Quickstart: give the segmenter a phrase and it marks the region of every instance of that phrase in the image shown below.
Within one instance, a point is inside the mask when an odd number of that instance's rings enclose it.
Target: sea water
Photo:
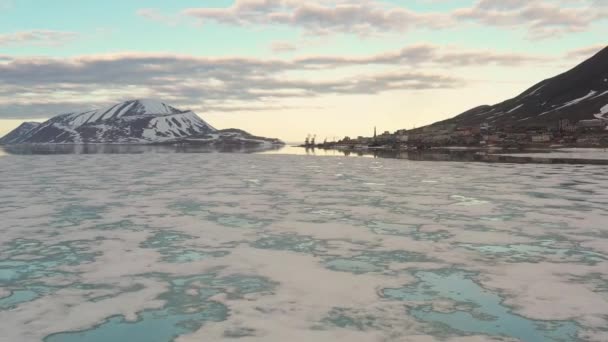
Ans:
[[[226,339],[249,341],[488,341],[607,341],[608,337],[608,176],[604,166],[424,162],[384,159],[285,155],[144,153],[128,154],[2,155],[0,159],[0,341],[86,341],[206,341]]]

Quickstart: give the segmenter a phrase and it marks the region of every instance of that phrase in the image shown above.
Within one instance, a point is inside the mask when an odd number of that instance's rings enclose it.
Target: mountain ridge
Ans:
[[[189,110],[180,110],[161,101],[137,99],[118,103],[102,109],[60,114],[42,123],[24,123],[0,139],[0,144],[174,144],[219,145],[223,144],[242,145],[272,145],[283,144],[279,139],[256,137],[242,130],[218,130],[199,117],[196,113]]]
[[[486,123],[498,127],[512,126],[517,127],[532,127],[536,126],[553,127],[558,125],[559,120],[566,119],[572,122],[601,118],[608,119],[608,89],[608,46],[594,55],[566,72],[544,80],[534,85],[515,97],[493,105],[483,105],[475,107],[451,118],[434,123],[428,126],[455,124],[459,126],[475,126]]]

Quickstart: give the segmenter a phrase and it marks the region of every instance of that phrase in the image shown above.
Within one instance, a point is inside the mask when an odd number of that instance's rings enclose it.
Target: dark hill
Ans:
[[[542,126],[546,127],[557,126],[560,119],[568,119],[573,122],[597,118],[604,116],[608,119],[608,64],[608,46],[595,55],[567,72],[541,82],[533,86],[518,96],[514,98],[492,106],[479,106],[450,119],[432,125],[455,124],[459,126],[474,126],[486,123],[496,127],[519,127]]]

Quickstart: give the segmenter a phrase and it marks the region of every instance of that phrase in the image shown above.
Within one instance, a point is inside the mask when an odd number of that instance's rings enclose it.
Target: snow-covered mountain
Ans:
[[[492,106],[486,105],[474,108],[455,117],[433,125],[449,123],[464,126],[472,126],[487,123],[496,127],[515,126],[525,127],[536,126],[557,126],[560,119],[567,119],[573,122],[598,118],[608,119],[608,47],[607,47],[589,59],[570,70],[555,77],[542,81],[514,98]]]
[[[40,125],[40,123],[34,122],[25,122],[5,136],[0,139],[0,144],[13,144],[18,143],[23,140],[27,138],[29,133]]]
[[[43,123],[25,123],[0,140],[1,144],[111,144],[128,144],[132,143],[143,144],[152,143],[175,144],[231,144],[238,145],[283,144],[277,139],[270,139],[253,136],[243,131],[237,130],[218,130],[203,120],[192,111],[183,111],[159,101],[147,100],[132,100],[113,105],[104,109],[58,115]]]

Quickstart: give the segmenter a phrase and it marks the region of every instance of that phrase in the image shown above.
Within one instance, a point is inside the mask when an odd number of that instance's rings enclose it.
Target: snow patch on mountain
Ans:
[[[556,109],[561,109],[566,107],[574,105],[592,97],[598,92],[594,90],[591,90],[588,94],[584,96],[565,103],[564,105]]]
[[[521,104],[513,108],[508,111],[507,112],[507,113],[511,113],[519,109],[525,105],[523,104]]]
[[[81,113],[71,113],[65,115],[65,120],[68,125],[73,128],[88,124],[92,124],[105,121],[118,119],[126,117],[131,117],[151,115],[153,116],[160,115],[168,115],[181,113],[183,112],[162,102],[150,100],[132,100],[110,106],[102,109],[89,111]]]
[[[527,93],[526,97],[532,96],[538,93],[538,91],[545,87],[547,85],[545,84],[542,85],[533,90],[528,94]]]
[[[608,90],[606,91],[605,91],[599,94],[592,97],[591,99],[595,99],[601,97],[605,95],[608,95]]]
[[[541,112],[543,113],[538,114],[538,116],[543,116],[560,110],[568,107],[576,105],[585,101],[586,100],[593,99],[603,95],[604,93],[603,93],[599,95],[595,95],[599,92],[592,90],[586,95],[567,102],[560,106],[556,108],[553,108],[547,111]]]
[[[601,119],[608,120],[608,104],[606,104],[600,109],[600,113],[596,114],[595,115],[596,118]]]
[[[215,129],[202,120],[194,113],[190,111],[184,113],[155,117],[151,119],[148,125],[144,130],[142,134],[142,137],[149,140],[162,140],[162,141],[180,138],[183,138],[208,131],[215,131]]]

